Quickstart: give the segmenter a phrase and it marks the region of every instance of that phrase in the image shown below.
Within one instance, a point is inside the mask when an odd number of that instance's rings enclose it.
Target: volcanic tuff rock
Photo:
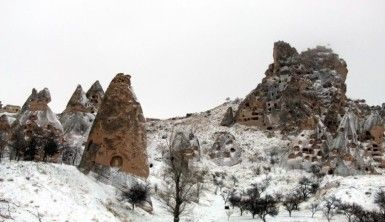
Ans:
[[[1,154],[3,150],[7,144],[10,138],[11,134],[11,121],[10,121],[8,116],[4,114],[0,118],[0,157],[1,159]]]
[[[241,150],[236,142],[235,138],[231,133],[227,132],[217,132],[214,136],[216,137],[215,141],[210,151],[209,152],[209,156],[217,165],[224,166],[232,166],[241,162]]]
[[[283,42],[276,42],[274,45],[273,57],[275,61],[269,67],[261,84],[246,97],[240,106],[235,116],[236,122],[248,125],[255,125],[267,129],[279,129],[291,131],[298,129],[313,129],[316,125],[318,121],[317,117],[324,119],[326,115],[333,117],[339,114],[344,114],[343,108],[346,98],[345,94],[346,90],[345,82],[347,71],[345,62],[329,49],[322,47],[308,50],[298,54],[296,50],[288,44]],[[338,124],[331,121],[324,124],[328,125]]]
[[[86,94],[87,100],[88,98],[87,107],[90,113],[97,113],[98,110],[101,104],[102,100],[104,96],[104,91],[99,81],[96,81],[90,88],[87,92]]]
[[[262,129],[273,130],[278,130],[285,134],[296,135],[289,146],[288,164],[292,167],[296,164],[300,167],[314,165],[321,165],[325,173],[340,173],[344,175],[353,174],[360,171],[375,172],[385,167],[384,146],[384,116],[383,107],[378,106],[370,107],[366,105],[364,100],[351,100],[346,97],[346,87],[345,82],[348,72],[345,61],[341,59],[330,49],[321,46],[299,53],[287,43],[281,41],[274,44],[273,56],[274,60],[266,72],[266,76],[262,81],[241,103],[235,117],[235,121],[240,124],[257,126]]]
[[[147,178],[149,174],[149,169],[147,161],[145,120],[143,116],[142,109],[131,87],[130,76],[119,73],[115,77],[111,82],[105,94],[98,112],[90,132],[86,147],[79,167],[86,172],[100,168],[98,167],[107,168],[111,167],[118,168],[124,172],[138,176]]]
[[[87,108],[88,100],[85,93],[80,85],[78,85],[75,91],[71,97],[65,109],[61,115],[60,121],[63,125],[64,131],[66,134],[70,134],[83,135],[83,136],[88,133],[92,123],[94,119],[94,115],[91,114]]]
[[[31,94],[27,100],[22,107],[21,112],[17,118],[15,123],[19,125],[27,125],[32,122],[35,122],[39,127],[56,129],[54,130],[62,132],[63,130],[61,123],[58,120],[56,116],[51,110],[48,105],[51,100],[50,91],[46,88],[38,92],[36,89],[33,89]]]
[[[95,117],[95,115],[91,113],[89,108],[94,106],[88,106],[89,102],[85,92],[79,84],[71,97],[65,109],[61,115],[60,122],[62,123],[64,131],[64,135],[67,141],[66,146],[67,147],[63,155],[63,161],[64,163],[76,165],[79,164],[83,150],[83,145],[86,141],[89,132]]]
[[[181,131],[177,131],[173,137],[171,144],[171,148],[175,151],[177,151],[181,153],[188,160],[194,160],[199,161],[200,159],[201,152],[200,151],[200,146],[198,138],[195,136],[193,132],[187,133]]]
[[[232,107],[229,107],[226,112],[221,122],[221,125],[224,126],[231,126],[234,122],[234,115]]]
[[[11,158],[40,161],[61,162],[61,152],[60,147],[63,142],[63,129],[61,124],[54,113],[51,110],[48,105],[51,100],[50,91],[46,88],[38,92],[34,88],[31,94],[23,106],[19,115],[12,125],[12,137],[11,141],[13,149]]]

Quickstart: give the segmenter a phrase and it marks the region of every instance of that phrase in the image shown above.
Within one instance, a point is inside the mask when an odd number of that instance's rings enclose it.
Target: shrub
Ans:
[[[126,191],[125,190],[122,194],[123,198],[127,200],[128,202],[132,204],[132,208],[134,211],[135,206],[144,202],[148,199],[149,193],[149,186],[148,184],[144,185],[139,183],[135,183],[131,188]]]

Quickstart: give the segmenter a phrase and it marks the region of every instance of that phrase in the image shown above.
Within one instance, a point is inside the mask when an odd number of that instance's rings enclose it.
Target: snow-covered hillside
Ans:
[[[98,182],[91,176],[85,176],[73,166],[30,162],[12,162],[0,164],[0,207],[1,221],[77,221],[81,222],[88,221],[146,221],[150,222],[171,221],[172,219],[162,207],[154,194],[153,202],[154,212],[150,214],[140,209],[131,210],[128,204],[121,201],[119,197],[119,193],[114,187]],[[324,187],[328,187],[332,184],[339,184],[339,187],[333,187],[325,189],[326,195],[335,194],[344,200],[357,202],[368,208],[373,208],[373,196],[375,191],[385,186],[385,176],[331,177],[327,176],[323,182]],[[210,221],[214,222],[227,221],[227,215],[224,209],[224,203],[222,197],[213,193],[212,187],[208,186],[199,204],[191,204],[192,212],[186,215],[182,221]],[[303,203],[301,211],[293,213],[292,217],[288,218],[288,213],[282,209],[279,215],[273,218],[268,218],[268,221],[325,221],[320,211],[312,219],[310,212],[306,208],[307,203]],[[290,186],[285,181],[295,180],[299,175],[299,171],[286,174],[282,171],[283,174],[276,173],[274,191],[286,189]],[[229,221],[252,221],[251,216],[247,213],[240,217],[238,211],[234,210]],[[343,216],[337,216],[334,221],[347,221]],[[310,198],[309,202],[314,201]]]
[[[192,132],[199,141],[200,147],[200,160],[196,160],[194,165],[209,172],[205,179],[204,190],[198,203],[191,203],[187,214],[182,217],[180,221],[199,222],[220,222],[228,220],[228,213],[225,209],[225,204],[219,190],[212,181],[212,174],[217,172],[224,176],[222,190],[233,189],[244,190],[254,183],[270,178],[271,182],[265,193],[270,194],[287,194],[293,191],[302,176],[313,176],[304,170],[291,168],[286,164],[288,139],[277,132],[265,131],[236,124],[231,127],[219,126],[223,116],[229,106],[238,107],[238,102],[228,102],[209,111],[193,114],[188,117],[149,121],[146,126],[147,130],[149,162],[151,164],[149,182],[152,188],[152,197],[153,211],[149,213],[139,208],[131,209],[130,204],[122,200],[119,190],[110,185],[100,182],[92,175],[84,175],[76,167],[62,164],[54,164],[30,162],[0,162],[0,221],[113,221],[142,221],[151,222],[172,221],[171,215],[166,212],[155,191],[155,187],[165,186],[162,176],[164,167],[163,152],[175,131]],[[292,218],[281,206],[279,215],[275,217],[267,217],[267,221],[326,221],[321,212],[317,212],[313,219],[308,208],[311,203],[333,195],[345,202],[355,202],[367,209],[376,209],[373,202],[375,193],[380,189],[385,188],[385,176],[379,175],[361,175],[346,177],[327,175],[320,182],[321,186],[316,195],[300,205],[300,211],[293,212]],[[212,159],[209,154],[212,150],[218,132],[227,132],[234,136],[235,140],[233,148],[240,149],[240,160],[238,164],[232,165],[222,165]],[[239,210],[235,209],[230,212],[229,221],[253,221],[251,215],[247,212],[240,216]],[[348,221],[341,215],[332,218],[336,221]],[[238,182],[234,183],[231,177],[236,178]]]

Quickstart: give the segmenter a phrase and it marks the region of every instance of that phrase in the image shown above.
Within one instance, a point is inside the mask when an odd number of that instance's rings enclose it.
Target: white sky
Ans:
[[[278,40],[287,41],[299,51],[318,45],[328,45],[347,61],[349,71],[347,83],[348,95],[354,98],[365,98],[369,104],[380,104],[385,101],[383,88],[385,81],[385,1],[353,0],[325,1],[305,0],[301,1],[217,0],[138,0],[104,1],[88,0],[42,1],[0,0],[0,100],[5,104],[23,104],[33,88],[49,87],[52,97],[51,108],[56,112],[61,112],[78,84],[87,90],[95,80],[99,80],[105,89],[117,72],[131,73],[134,90],[141,103],[146,116],[164,118],[208,109],[223,103],[225,98],[243,97],[261,81],[268,66],[272,61],[272,44]]]

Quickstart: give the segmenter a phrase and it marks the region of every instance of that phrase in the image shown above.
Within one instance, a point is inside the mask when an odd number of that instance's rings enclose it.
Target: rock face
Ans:
[[[288,164],[292,166],[307,167],[314,165],[321,165],[323,173],[338,173],[344,175],[353,174],[359,172],[366,172],[375,173],[385,168],[384,143],[384,106],[368,106],[364,100],[351,100],[346,97],[346,87],[345,82],[348,72],[346,63],[330,49],[321,46],[298,53],[296,49],[284,42],[277,42],[274,44],[273,57],[274,61],[265,72],[265,77],[262,81],[241,103],[235,115],[235,122],[246,125],[258,126],[260,129],[277,130],[292,136],[288,158]]]
[[[218,132],[215,136],[216,138],[214,143],[209,153],[210,158],[218,165],[223,166],[232,166],[241,162],[241,150],[236,142],[235,137],[231,134],[228,132]]]
[[[97,113],[98,110],[101,104],[102,100],[104,96],[104,91],[99,81],[96,81],[90,88],[87,92],[86,94],[87,100],[88,98],[87,107],[89,112],[92,113]]]
[[[10,141],[11,131],[11,121],[10,121],[8,116],[4,114],[5,115],[0,116],[0,160],[3,152],[3,151],[8,143],[9,139]]]
[[[226,111],[226,112],[221,122],[221,125],[224,126],[231,126],[234,122],[234,115],[232,107],[229,107]]]
[[[266,76],[258,87],[249,94],[241,104],[236,114],[235,119],[236,122],[247,125],[255,125],[265,129],[279,129],[291,131],[298,129],[312,129],[318,124],[317,116],[323,119],[328,115],[334,118],[334,115],[343,114],[343,108],[346,98],[345,94],[346,90],[345,81],[347,73],[346,63],[330,50],[324,47],[318,47],[314,49],[310,49],[299,54],[289,44],[282,42],[278,42],[274,44],[274,50],[273,54],[274,60],[266,72]],[[324,123],[328,126],[337,123],[331,121]]]
[[[95,117],[95,115],[91,113],[89,107],[94,107],[88,105],[89,101],[85,93],[79,84],[71,97],[65,109],[61,115],[60,122],[62,123],[64,132],[64,137],[67,142],[66,144],[66,149],[63,154],[63,162],[67,164],[78,165],[80,162],[83,151],[83,144],[85,143]]]
[[[86,147],[79,167],[86,172],[93,170],[99,167],[108,167],[118,168],[122,171],[137,176],[147,178],[149,174],[149,168],[147,160],[145,121],[140,104],[137,100],[131,86],[130,76],[119,73],[111,82],[105,94],[89,135]]]
[[[94,119],[94,115],[93,115],[88,111],[87,106],[88,100],[85,93],[80,85],[78,85],[75,91],[71,97],[64,111],[61,116],[60,120],[63,125],[64,133],[69,134],[84,135],[88,133]]]
[[[46,88],[38,92],[35,88],[23,106],[20,113],[15,121],[12,125],[12,139],[11,139],[13,150],[12,149],[11,159],[16,159],[40,161],[61,162],[61,153],[62,151],[61,146],[63,142],[63,128],[56,116],[51,110],[48,105],[51,100],[50,91]]]
[[[201,155],[200,150],[200,146],[198,138],[192,132],[188,133],[183,132],[181,131],[177,131],[174,136],[171,144],[171,148],[175,151],[177,151],[181,153],[186,159],[187,160],[192,160],[199,161]]]

